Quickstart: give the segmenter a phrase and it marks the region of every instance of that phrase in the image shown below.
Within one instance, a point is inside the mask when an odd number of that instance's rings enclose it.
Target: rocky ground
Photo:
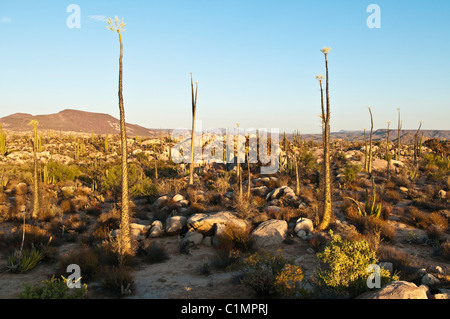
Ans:
[[[303,286],[312,291],[317,288],[316,271],[319,265],[316,253],[322,248],[328,232],[317,232],[320,203],[319,180],[321,148],[315,144],[284,148],[281,153],[282,164],[279,173],[269,176],[259,175],[257,165],[251,167],[251,197],[240,201],[236,165],[198,165],[194,187],[187,187],[186,167],[170,163],[170,147],[175,143],[156,139],[138,139],[129,139],[130,164],[136,167],[133,202],[132,235],[140,252],[157,243],[167,257],[150,263],[145,261],[147,254],[139,254],[128,270],[133,278],[132,288],[119,294],[123,298],[258,298],[253,290],[241,283],[242,272],[237,268],[215,266],[222,238],[231,225],[247,233],[253,248],[240,257],[255,251],[266,251],[282,255],[301,268],[304,274]],[[399,160],[391,160],[392,181],[386,179],[387,162],[383,157],[383,148],[380,144],[374,147],[373,174],[355,169],[353,176],[349,170],[356,165],[364,167],[364,146],[336,141],[333,165],[333,218],[329,228],[347,238],[373,238],[374,229],[381,233],[379,259],[387,270],[400,272],[400,279],[382,289],[365,293],[359,298],[450,298],[449,220],[449,171],[437,164],[421,162],[421,170],[411,170],[412,151],[406,145]],[[81,247],[90,249],[119,236],[118,219],[114,212],[120,211],[120,199],[116,195],[114,166],[119,162],[119,142],[112,137],[100,136],[67,136],[47,134],[42,138],[42,148],[38,154],[41,181],[40,185],[44,219],[29,221],[29,215],[32,209],[32,150],[27,135],[16,135],[8,144],[9,152],[1,157],[0,233],[3,237],[1,265],[5,265],[12,249],[18,247],[18,241],[10,239],[9,234],[20,234],[23,217],[51,238],[56,251],[51,260],[41,262],[33,269],[24,273],[0,272],[0,298],[17,298],[23,289],[22,283],[36,284],[61,272],[61,260]],[[383,207],[383,215],[373,228],[352,214],[352,203],[345,198],[350,196],[363,204],[366,190],[372,192],[372,176],[379,204]],[[118,297],[105,290],[100,275],[88,282],[89,297],[94,298]],[[290,151],[300,152],[301,190],[296,194],[296,182]],[[70,167],[71,171],[50,171],[54,162]],[[248,175],[243,164],[243,191],[247,193]],[[423,147],[422,160],[434,150]],[[328,296],[320,292],[317,297]],[[70,172],[76,176],[72,181]]]

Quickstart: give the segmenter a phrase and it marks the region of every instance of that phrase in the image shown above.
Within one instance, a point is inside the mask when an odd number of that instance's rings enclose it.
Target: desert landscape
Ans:
[[[179,129],[170,120],[183,117],[184,113],[159,106],[154,118],[167,114],[166,121],[149,124],[151,128],[129,123],[147,114],[136,106],[140,82],[127,87],[127,66],[133,63],[138,51],[131,37],[130,52],[127,48],[126,18],[90,16],[90,24],[101,23],[103,32],[114,38],[114,51],[109,54],[118,64],[112,65],[114,78],[105,89],[88,83],[100,97],[113,96],[116,117],[99,109],[53,108],[53,112],[7,107],[13,104],[12,99],[0,97],[2,105],[0,123],[0,299],[133,299],[212,300],[361,299],[450,299],[450,130],[433,128],[433,122],[425,127],[419,112],[435,118],[436,123],[449,116],[447,107],[437,114],[415,107],[383,106],[395,115],[395,121],[382,118],[387,113],[373,106],[344,107],[342,102],[334,103],[334,74],[342,70],[342,53],[327,46],[314,50],[319,72],[307,77],[313,86],[314,108],[319,117],[302,116],[302,122],[314,122],[321,132],[305,133],[303,129],[266,128],[250,129],[246,116],[230,111],[232,126],[218,106],[209,108],[202,104],[202,99],[223,98],[226,93],[205,93],[192,72],[185,74],[183,91],[175,85],[174,92],[185,92],[188,129]],[[248,106],[253,114],[276,121],[280,121],[283,107],[276,104],[277,112],[265,114],[262,108]],[[342,121],[341,111],[356,115],[345,122],[351,130],[334,130],[334,115]],[[67,29],[77,28],[77,5],[69,5]],[[218,122],[215,129],[203,129],[200,121],[205,114]],[[376,14],[379,6],[371,7],[375,16],[367,21],[367,29],[379,28]],[[153,95],[166,89],[163,84],[156,88],[141,90]],[[124,64],[124,49],[134,57]],[[15,20],[0,18],[0,24],[10,24]],[[80,89],[72,98],[82,98],[85,92]],[[361,107],[364,111],[364,122],[359,121]],[[426,100],[434,95],[423,90]],[[282,85],[281,92],[291,89]],[[2,86],[12,89],[6,81]],[[243,114],[248,111],[240,105]]]

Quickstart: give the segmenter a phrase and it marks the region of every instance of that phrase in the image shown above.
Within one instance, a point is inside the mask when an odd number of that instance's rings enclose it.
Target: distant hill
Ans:
[[[364,137],[364,131],[340,131],[338,132],[332,132],[330,135],[331,139],[339,139],[351,141],[362,141]],[[450,130],[422,130],[418,133],[420,137],[423,133],[424,140],[432,138],[437,138],[443,140],[450,140]],[[416,130],[401,130],[401,142],[407,144],[413,143]],[[378,129],[373,132],[373,141],[381,140],[385,140],[386,136],[386,129]],[[301,137],[303,139],[317,141],[321,141],[321,134],[302,134]],[[396,142],[398,138],[398,134],[397,130],[390,130],[390,142]],[[286,138],[292,139],[292,134],[286,134]],[[366,131],[367,140],[369,138],[370,131]]]
[[[31,127],[27,124],[32,120],[37,120],[39,123],[39,130],[49,130],[65,132],[93,133],[98,134],[116,134],[120,133],[120,121],[112,116],[107,114],[81,111],[67,109],[55,114],[43,115],[35,115],[20,113],[13,114],[2,118],[0,118],[0,122],[6,130],[17,132],[31,131]],[[127,123],[126,126],[128,135],[134,135],[135,133],[140,136],[152,136],[159,134],[160,130],[156,129],[148,129],[141,126]]]

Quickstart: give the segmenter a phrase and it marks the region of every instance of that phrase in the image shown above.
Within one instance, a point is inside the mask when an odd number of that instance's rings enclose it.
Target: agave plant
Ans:
[[[8,271],[15,272],[26,272],[32,269],[43,259],[43,255],[40,250],[39,250],[34,247],[30,249],[21,250],[17,249],[8,257],[6,268]]]
[[[360,216],[365,216],[363,217],[372,216],[376,218],[379,218],[381,214],[382,207],[381,203],[377,205],[376,204],[376,196],[375,183],[373,177],[372,180],[372,199],[370,202],[369,193],[367,189],[366,190],[364,209],[361,209],[360,203],[354,199],[350,197],[344,197],[348,199],[349,199],[355,203],[358,209],[358,212]]]

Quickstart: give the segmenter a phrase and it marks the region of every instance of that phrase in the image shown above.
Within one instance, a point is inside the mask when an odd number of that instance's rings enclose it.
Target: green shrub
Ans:
[[[87,289],[87,285],[81,285],[81,288],[68,288],[67,284],[67,280],[63,277],[59,280],[53,277],[49,280],[42,281],[42,285],[34,284],[36,285],[30,285],[26,283],[23,284],[24,288],[23,292],[19,296],[20,299],[84,299],[86,295]]]
[[[146,176],[141,168],[134,164],[130,164],[128,169],[129,169],[128,175],[130,188],[130,194],[133,196],[145,196],[156,197],[158,194],[158,189],[156,185]],[[106,171],[106,173],[101,182],[102,189],[105,191],[110,191],[117,196],[121,192],[122,174],[122,165],[116,165]]]
[[[356,164],[349,164],[347,165],[346,165],[343,171],[343,176],[344,174],[343,181],[346,182],[351,182],[355,180],[357,176],[357,175],[361,170],[362,169],[360,165]]]
[[[304,277],[303,273],[300,267],[292,265],[292,262],[280,255],[276,255],[266,252],[257,252],[243,260],[241,267],[243,273],[243,277],[241,281],[244,285],[253,289],[258,296],[278,296],[288,298],[304,298],[309,294],[301,287],[301,283]]]
[[[322,252],[317,254],[320,264],[317,272],[317,276],[320,282],[328,288],[337,293],[355,296],[369,290],[366,282],[369,275],[367,269],[369,265],[378,263],[375,250],[371,249],[369,243],[364,239],[353,241],[342,240],[340,236],[335,234],[330,230],[331,241],[327,244]],[[387,270],[381,268],[381,277],[382,285],[387,283],[393,280],[397,280],[396,276],[392,276]]]
[[[51,162],[47,164],[48,179],[54,183],[62,182],[73,181],[80,177],[82,174],[79,168],[75,165],[65,165],[61,163],[57,162]]]

